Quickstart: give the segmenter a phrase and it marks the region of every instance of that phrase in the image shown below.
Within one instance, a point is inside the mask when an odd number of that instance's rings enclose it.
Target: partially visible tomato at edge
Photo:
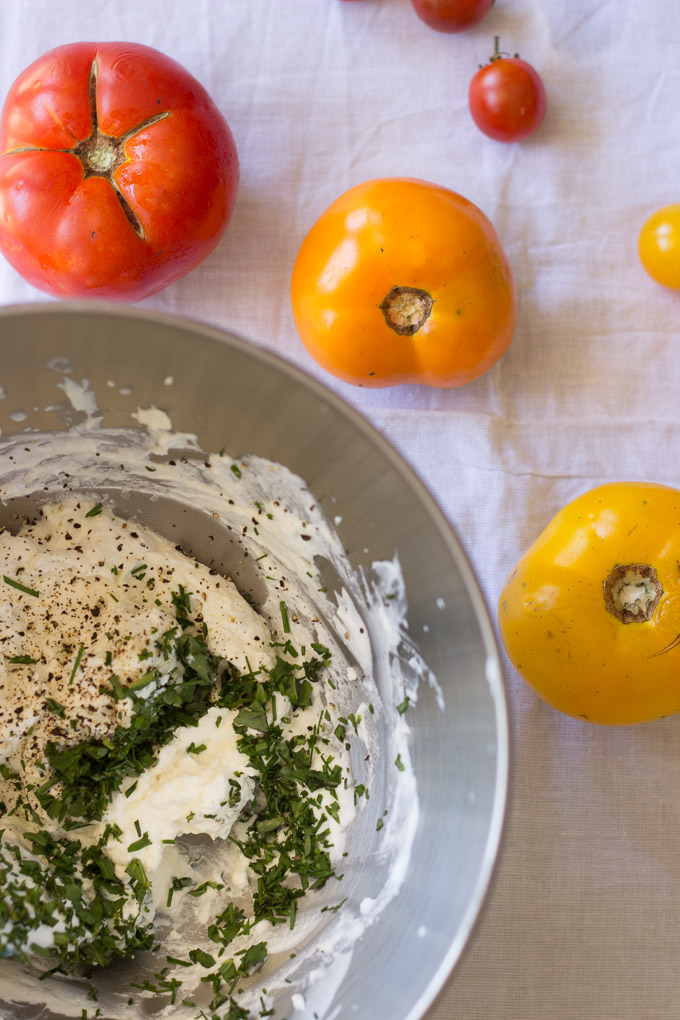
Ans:
[[[0,251],[29,283],[60,298],[85,297],[139,301],[190,272],[214,249],[227,227],[235,202],[239,171],[236,147],[227,122],[203,86],[180,64],[151,47],[125,42],[82,42],[58,47],[42,55],[19,76],[8,93],[0,124]]]
[[[638,251],[641,262],[645,270],[651,278],[661,285],[674,290],[680,290],[680,204],[673,204],[658,210],[647,219],[641,228],[638,240]]]
[[[471,80],[469,88],[469,108],[475,124],[485,135],[496,140],[507,142],[523,140],[533,134],[542,124],[547,108],[547,97],[541,77],[531,65],[517,56],[511,57],[502,55],[498,48],[498,37],[495,37],[495,52],[489,63],[478,70]]]
[[[440,32],[453,33],[461,32],[480,22],[488,12],[495,0],[411,0],[414,9],[419,18],[430,27]]]

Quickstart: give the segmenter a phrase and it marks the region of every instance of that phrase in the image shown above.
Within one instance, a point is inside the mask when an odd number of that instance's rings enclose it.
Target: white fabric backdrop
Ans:
[[[478,571],[493,614],[501,583],[520,553],[561,505],[596,482],[639,479],[678,484],[674,454],[680,416],[679,295],[664,291],[645,276],[635,254],[638,229],[649,213],[680,198],[678,125],[680,4],[668,0],[499,0],[480,26],[455,37],[435,33],[415,18],[408,0],[71,0],[2,0],[0,8],[0,92],[3,96],[18,73],[45,49],[70,41],[124,39],[153,45],[180,61],[205,84],[231,123],[241,158],[241,185],[233,222],[217,251],[192,275],[146,302],[147,306],[211,322],[273,350],[323,380],[366,414],[402,452],[440,500]],[[680,1012],[680,808],[677,797],[679,719],[619,730],[588,727],[542,706],[508,667],[514,748],[512,795],[504,850],[488,907],[461,964],[428,1015],[429,1020],[676,1020]],[[297,340],[288,300],[289,275],[298,246],[320,212],[345,189],[370,177],[413,175],[452,187],[479,205],[494,222],[513,266],[519,293],[518,325],[512,348],[491,372],[463,390],[445,392],[412,387],[366,392],[333,381],[312,363]],[[505,146],[481,136],[468,117],[468,79],[490,53],[497,33],[503,49],[518,51],[541,72],[548,92],[549,110],[541,132],[522,144]],[[1,263],[0,304],[48,300]]]

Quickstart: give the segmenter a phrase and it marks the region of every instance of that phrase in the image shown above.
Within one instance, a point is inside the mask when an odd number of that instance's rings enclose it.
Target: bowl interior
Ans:
[[[0,435],[63,430],[84,417],[57,386],[64,377],[89,384],[105,427],[128,427],[134,408],[154,406],[166,411],[175,429],[196,435],[203,451],[226,450],[233,458],[253,453],[282,464],[303,478],[339,534],[354,569],[398,556],[407,591],[409,634],[438,681],[439,691],[421,683],[416,706],[409,712],[410,752],[418,790],[419,820],[410,861],[400,892],[363,935],[361,946],[347,959],[331,1005],[361,1020],[382,1016],[403,1020],[422,1016],[460,955],[481,908],[499,846],[507,788],[508,744],[506,704],[493,632],[474,575],[455,536],[433,500],[401,458],[366,421],[332,393],[296,369],[249,343],[200,325],[143,312],[100,305],[47,305],[2,310],[0,314]],[[256,596],[257,581],[226,532],[216,546],[208,540],[209,520],[194,508],[168,500],[149,501],[133,492],[126,495],[127,510],[162,533],[169,531],[197,556],[230,573],[241,590]],[[369,894],[372,879],[361,866],[361,839],[345,879],[358,897]],[[19,501],[1,508],[4,524],[33,504],[31,494],[25,508]],[[5,1016],[36,1016],[34,1007],[5,1007]],[[7,465],[0,464],[0,487]]]

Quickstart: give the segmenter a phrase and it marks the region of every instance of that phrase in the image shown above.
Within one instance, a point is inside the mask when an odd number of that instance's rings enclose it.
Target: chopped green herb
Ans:
[[[141,838],[135,841],[126,848],[130,852],[135,852],[146,847],[147,846],[151,845],[151,841],[146,831],[141,837]]]
[[[36,597],[40,597],[40,593],[36,590],[26,586],[16,580],[5,575],[3,575],[3,581],[12,587],[26,594]]]
[[[91,518],[97,516],[102,513],[103,505],[101,502],[97,502],[85,515],[86,518]]]
[[[18,655],[9,659],[8,662],[12,664],[35,664],[38,660],[33,658],[29,655]]]
[[[325,906],[321,908],[321,912],[331,912],[335,913],[343,906],[346,901],[347,903],[347,897],[346,897],[334,906]]]
[[[69,685],[73,682],[79,667],[82,657],[84,650],[84,646],[82,643],[79,647],[69,679]]]
[[[192,962],[188,960],[184,960],[169,956],[165,956],[168,963],[185,967],[190,967]]]
[[[203,967],[208,968],[214,967],[216,962],[213,956],[205,952],[199,948],[195,948],[197,949],[191,950],[188,955],[192,963],[200,963]]]
[[[54,699],[49,697],[45,699],[45,704],[49,711],[50,711],[62,718],[66,717],[65,716],[65,707],[60,703]]]

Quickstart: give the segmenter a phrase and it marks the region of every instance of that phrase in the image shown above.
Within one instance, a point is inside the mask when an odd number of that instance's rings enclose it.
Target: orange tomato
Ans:
[[[324,369],[348,383],[365,387],[383,387],[414,383],[443,388],[463,386],[484,373],[502,356],[512,340],[517,305],[512,271],[492,223],[472,202],[444,187],[416,179],[390,178],[367,181],[347,191],[322,214],[305,238],[297,256],[291,281],[291,300],[295,324],[306,349]]]

